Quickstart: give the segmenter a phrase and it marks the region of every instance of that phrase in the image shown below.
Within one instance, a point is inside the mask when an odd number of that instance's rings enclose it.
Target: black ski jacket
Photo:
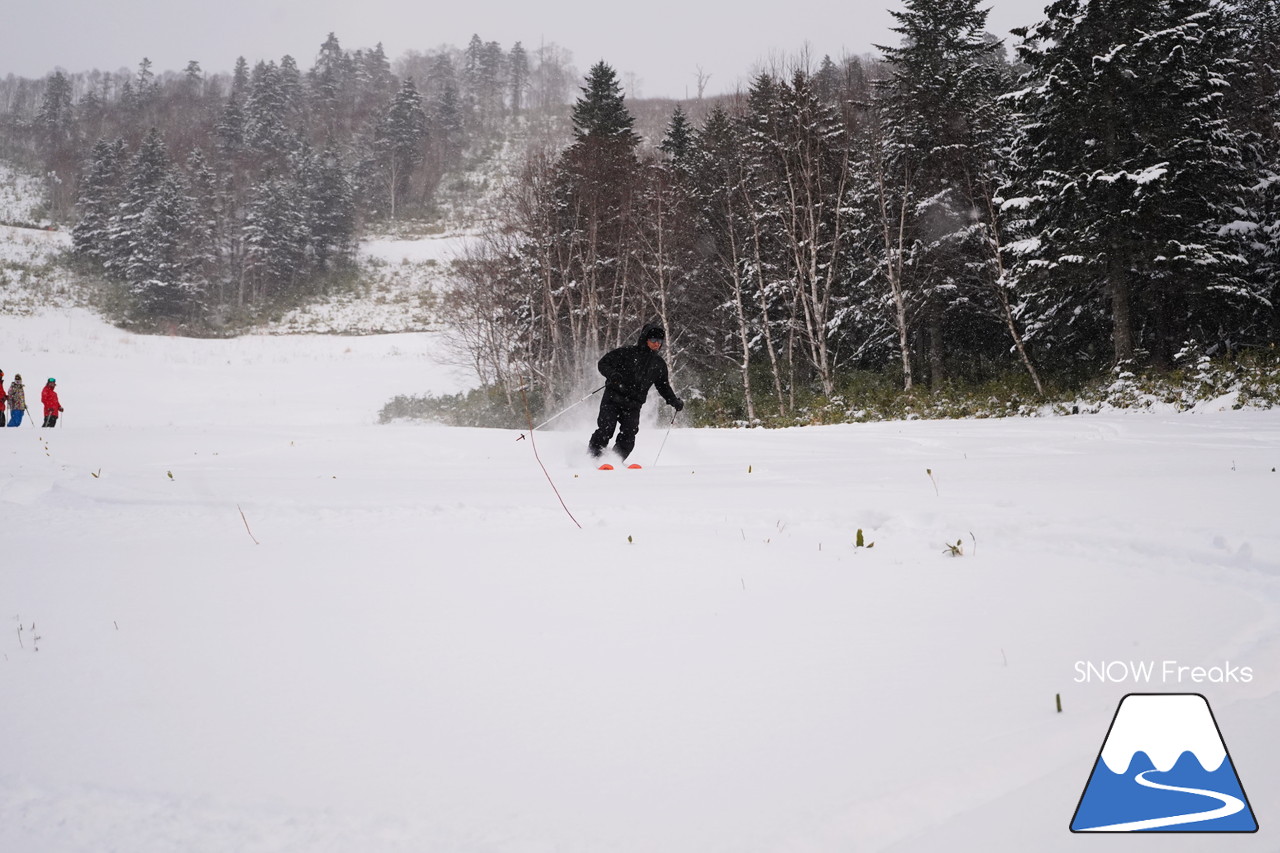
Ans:
[[[657,327],[650,325],[642,331],[636,344],[615,349],[603,356],[598,363],[598,370],[606,378],[605,399],[621,407],[638,409],[645,403],[650,387],[655,386],[667,403],[674,406],[678,400],[669,383],[667,365],[659,354],[649,349],[647,342],[650,335]]]

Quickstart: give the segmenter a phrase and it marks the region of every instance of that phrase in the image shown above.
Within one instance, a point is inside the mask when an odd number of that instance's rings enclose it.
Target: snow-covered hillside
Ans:
[[[71,285],[67,274],[53,262],[55,257],[70,246],[70,236],[64,231],[48,230],[40,215],[41,189],[38,179],[18,171],[4,162],[0,162],[0,315],[28,314],[53,307],[71,307],[82,305],[84,300]]]
[[[415,238],[373,237],[362,242],[357,258],[360,269],[360,283],[353,291],[295,309],[267,328],[271,333],[326,333],[354,335],[412,331],[428,331],[438,329],[436,306],[452,262],[462,254],[470,234],[456,231],[430,237]]]
[[[69,235],[64,232],[0,225],[0,315],[31,314],[53,307],[72,307],[84,304],[84,295],[73,286],[67,273],[53,262],[55,256],[66,249],[70,243]]]
[[[1269,831],[1280,796],[1280,525],[1280,411],[871,424],[773,431],[642,428],[635,457],[646,469],[596,472],[581,455],[592,413],[585,405],[535,442],[510,431],[374,424],[378,408],[391,394],[460,391],[471,379],[439,364],[435,336],[255,336],[223,342],[129,335],[79,311],[0,317],[0,369],[23,374],[33,404],[45,377],[57,376],[67,418],[57,429],[0,429],[4,556],[0,563],[0,850],[64,853],[443,851],[642,853],[1077,850],[1067,827],[1120,698],[1128,692],[1201,692],[1208,698],[1263,831],[1251,836],[1165,835],[1161,851],[1275,850]],[[1189,668],[1184,677],[1081,681],[1079,663],[1167,661]],[[1249,681],[1192,677],[1230,667],[1248,667]]]
[[[287,312],[283,317],[263,325],[266,334],[330,334],[361,335],[438,330],[437,303],[453,260],[460,256],[473,233],[460,227],[430,236],[383,234],[369,236],[360,243],[356,256],[359,272],[353,288]],[[39,219],[41,189],[36,179],[0,162],[0,315],[28,315],[51,307],[66,308],[86,307],[91,303],[86,289],[75,284],[67,270],[57,263],[58,256],[69,249],[72,241],[67,231],[33,227]]]
[[[4,162],[0,161],[0,224],[31,226],[37,226],[45,224],[41,219],[40,213],[42,189],[38,178],[21,172]]]

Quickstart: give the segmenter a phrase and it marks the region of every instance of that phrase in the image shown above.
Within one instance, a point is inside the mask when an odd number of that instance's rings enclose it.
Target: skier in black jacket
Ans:
[[[643,329],[636,344],[615,349],[602,357],[598,364],[599,371],[607,380],[599,411],[596,430],[589,439],[589,451],[593,457],[600,457],[618,427],[618,433],[613,449],[624,461],[634,448],[641,409],[647,398],[650,387],[655,385],[665,401],[678,412],[683,409],[683,402],[673,391],[669,383],[667,365],[658,352],[665,341],[665,332],[661,326],[652,323]]]

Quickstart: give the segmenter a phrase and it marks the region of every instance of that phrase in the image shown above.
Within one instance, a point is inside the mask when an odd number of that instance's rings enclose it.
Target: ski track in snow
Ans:
[[[1084,829],[1079,831],[1092,832],[1125,832],[1145,830],[1184,825],[1226,817],[1237,813],[1244,809],[1245,803],[1237,797],[1208,790],[1166,785],[1146,779],[1147,773],[1159,771],[1150,770],[1137,774],[1134,778],[1137,783],[1145,787],[1161,790],[1193,794],[1208,797],[1219,801],[1222,805],[1218,808],[1200,812],[1134,821]]]

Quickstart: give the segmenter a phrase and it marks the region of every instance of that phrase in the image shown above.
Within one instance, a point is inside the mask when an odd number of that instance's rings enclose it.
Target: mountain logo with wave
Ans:
[[[1206,698],[1199,694],[1128,694],[1122,698],[1071,822],[1071,832],[1257,832],[1258,825]]]

